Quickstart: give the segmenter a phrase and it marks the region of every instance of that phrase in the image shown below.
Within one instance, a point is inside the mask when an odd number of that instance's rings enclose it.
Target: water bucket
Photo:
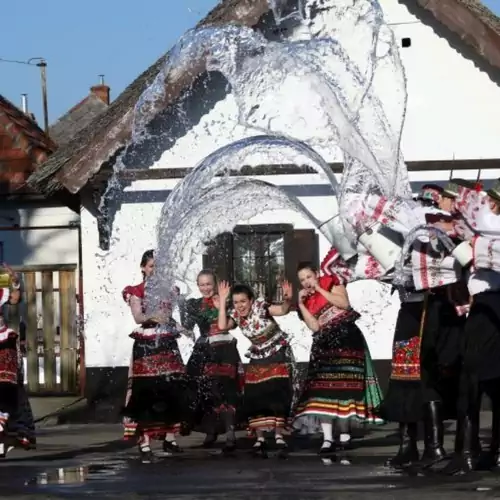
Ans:
[[[339,215],[338,214],[317,226],[318,228],[327,239],[331,245],[337,249],[343,259],[346,261],[357,255],[357,252],[355,247],[348,239],[345,235],[344,227]]]
[[[459,262],[462,267],[466,267],[472,262],[473,258],[473,249],[468,241],[464,241],[458,245],[450,254]]]
[[[396,262],[400,259],[402,248],[404,243],[402,236],[384,226],[379,221],[359,236],[359,241],[367,250],[379,263],[386,272],[395,267]]]

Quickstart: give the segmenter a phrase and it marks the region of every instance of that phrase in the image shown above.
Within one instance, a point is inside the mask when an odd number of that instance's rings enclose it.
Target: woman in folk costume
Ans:
[[[499,454],[500,442],[500,258],[500,179],[486,194],[482,193],[479,186],[471,190],[469,185],[461,183],[455,205],[458,212],[462,215],[469,230],[468,239],[473,250],[468,287],[472,300],[464,331],[463,354],[463,375],[461,380],[459,410],[455,447],[455,456],[445,471],[451,474],[463,474],[475,468],[480,453],[479,430],[479,420],[482,395],[486,394],[492,401],[492,433],[489,453],[485,457],[486,461],[485,466],[497,468],[500,464]]]
[[[134,340],[128,392],[124,412],[125,420],[125,439],[137,435],[140,453],[143,460],[149,460],[152,455],[150,443],[151,438],[163,440],[163,450],[168,453],[178,453],[182,451],[176,443],[175,434],[179,429],[181,424],[189,419],[190,401],[186,371],[177,343],[179,328],[171,316],[172,311],[170,302],[164,302],[161,310],[150,316],[145,315],[145,279],[154,272],[154,251],[149,250],[143,254],[140,265],[144,280],[139,285],[126,287],[122,293],[124,299],[130,307],[135,322],[139,325],[130,335]]]
[[[7,453],[15,447],[21,447],[25,449],[30,449],[36,446],[35,430],[31,408],[24,387],[23,362],[18,333],[7,327],[2,314],[0,320],[0,458],[5,457]],[[21,298],[19,276],[4,264],[4,268],[9,276],[10,288],[0,288],[0,307],[18,304]]]
[[[275,447],[283,454],[287,447],[283,434],[286,423],[290,416],[293,393],[293,354],[285,333],[283,333],[273,317],[286,315],[290,309],[292,297],[292,286],[286,281],[282,284],[284,302],[280,305],[268,304],[265,300],[256,298],[252,289],[245,285],[236,285],[231,288],[226,282],[221,282],[218,287],[220,303],[218,325],[219,329],[225,331],[239,327],[243,335],[252,343],[247,355],[251,359],[245,374],[244,398],[243,413],[248,419],[250,430],[255,432],[257,438],[253,448],[254,453],[266,456],[267,447],[264,435],[265,431],[273,431],[275,436]],[[232,308],[226,313],[226,300],[231,297]]]
[[[341,259],[333,247],[323,262],[329,273],[320,276],[318,270],[310,263],[301,263],[298,268],[298,277],[302,288],[299,293],[299,315],[313,333],[313,342],[306,381],[295,414],[295,424],[306,418],[312,418],[320,422],[324,440],[319,452],[321,456],[333,456],[338,447],[343,464],[349,462],[345,453],[350,444],[350,424],[352,420],[363,423],[384,423],[375,413],[381,402],[380,388],[373,368],[368,346],[362,333],[354,322],[361,316],[351,308],[345,285],[345,276],[349,274],[348,266],[341,265]],[[334,446],[333,437],[333,425],[335,421],[340,432],[339,443]]]
[[[196,324],[199,329],[200,335],[195,344],[193,352],[188,362],[187,367],[188,374],[195,381],[198,396],[196,421],[201,423],[201,427],[207,434],[203,445],[208,448],[214,444],[220,430],[226,433],[226,443],[223,450],[229,452],[235,450],[235,417],[237,408],[241,400],[241,392],[244,381],[244,372],[237,346],[237,341],[229,332],[220,330],[218,326],[218,318],[219,298],[217,294],[217,281],[215,273],[210,270],[202,270],[197,276],[197,284],[202,297],[198,299],[189,299],[186,303],[184,315],[182,322],[184,328],[192,330]]]

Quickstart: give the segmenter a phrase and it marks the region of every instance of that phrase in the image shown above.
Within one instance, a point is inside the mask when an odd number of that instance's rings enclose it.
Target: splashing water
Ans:
[[[133,134],[134,140],[141,140],[145,133],[145,127],[164,105],[167,98],[169,85],[174,85],[183,72],[201,68],[222,73],[230,84],[238,107],[240,124],[260,131],[284,134],[311,143],[329,144],[333,141],[372,172],[385,195],[392,195],[398,184],[399,172],[405,165],[400,165],[399,130],[394,131],[384,112],[382,104],[369,82],[343,48],[340,41],[327,38],[277,43],[268,41],[250,28],[235,26],[199,28],[187,33],[176,46],[153,84],[143,93],[136,107]],[[309,98],[290,101],[290,95],[303,93]]]
[[[146,286],[147,310],[154,311],[164,297],[170,293],[170,287],[176,280],[186,283],[196,282],[199,259],[205,249],[205,244],[223,232],[230,232],[240,222],[251,218],[263,212],[279,210],[291,210],[299,213],[317,227],[320,223],[301,203],[295,196],[287,193],[281,188],[269,183],[254,179],[225,177],[198,191],[198,202],[180,217],[176,214],[176,223],[169,227],[164,227],[161,241],[156,254],[156,272],[148,281]]]
[[[169,273],[172,266],[172,258],[168,251],[176,251],[172,244],[178,233],[185,231],[185,217],[198,210],[203,213],[207,212],[207,193],[213,196],[213,191],[206,187],[218,176],[227,176],[233,171],[240,171],[252,158],[282,165],[306,165],[312,168],[328,181],[332,190],[331,204],[324,208],[325,219],[330,219],[338,213],[335,195],[338,189],[337,181],[331,169],[324,159],[313,149],[305,143],[280,136],[256,136],[240,140],[218,149],[203,160],[186,176],[175,187],[164,204],[157,229],[158,251],[156,257],[156,266],[159,271],[155,279],[162,283],[173,283],[171,274],[167,276],[162,273]],[[218,183],[217,188],[226,208],[219,213],[212,213],[212,219],[205,222],[208,226],[219,224],[229,214],[237,220],[246,219],[240,214],[241,206],[234,201],[231,186],[240,185],[232,183],[222,184]],[[292,209],[301,212],[330,237],[328,228],[310,214],[297,199],[288,195],[283,191],[276,191],[279,197],[284,196],[294,200]],[[255,184],[253,196],[249,191],[246,201],[250,215],[260,213],[261,208],[258,204],[261,196],[259,185]],[[166,293],[166,288],[153,284],[150,293],[155,303]],[[183,242],[181,247],[185,252],[190,252]],[[250,189],[251,184],[246,184],[246,189]],[[231,229],[235,224],[228,223]],[[343,238],[340,233],[337,238]]]
[[[192,208],[199,196],[199,192],[217,176],[222,175],[228,175],[233,171],[239,172],[252,157],[262,159],[267,163],[273,162],[283,165],[306,165],[311,167],[323,177],[327,179],[332,189],[332,195],[337,195],[338,185],[336,178],[328,164],[314,149],[302,142],[284,137],[264,135],[241,139],[219,149],[215,151],[204,159],[173,189],[164,205],[158,229],[158,240],[162,241],[163,229],[173,221],[168,217],[174,210],[177,218]]]
[[[404,73],[392,32],[385,22],[378,2],[370,0],[302,0],[291,14],[297,18],[297,12],[317,37],[310,40],[270,42],[252,29],[238,26],[207,27],[188,32],[173,49],[152,85],[143,94],[136,105],[133,128],[133,140],[138,143],[148,136],[147,125],[167,105],[187,74],[198,74],[204,71],[219,71],[228,80],[239,111],[238,120],[241,125],[254,130],[286,136],[320,147],[338,146],[342,150],[346,167],[341,193],[341,214],[347,212],[350,201],[349,194],[378,193],[388,196],[410,197],[408,174],[400,150],[401,133],[406,107],[406,89]],[[263,211],[293,206],[304,214],[304,209],[266,187],[268,195],[262,199],[257,196],[256,185],[251,185],[246,192],[237,181],[221,180],[211,189],[205,186],[215,175],[240,168],[242,158],[236,153],[232,160],[224,156],[217,168],[207,167],[203,175],[195,171],[178,185],[164,207],[158,230],[158,271],[150,287],[151,295],[158,297],[177,278],[184,282],[195,256],[201,253],[204,241]],[[269,0],[278,22],[282,22],[288,15],[282,8],[284,2]],[[208,165],[218,158],[216,153],[208,157]],[[290,95],[304,95],[305,99],[290,99]],[[334,27],[328,34],[322,26]],[[314,163],[324,164],[322,157]]]
[[[287,0],[268,0],[268,4],[273,13],[275,20],[278,25],[289,19],[293,19],[305,21],[306,15],[306,4],[305,0],[298,0],[292,3]]]

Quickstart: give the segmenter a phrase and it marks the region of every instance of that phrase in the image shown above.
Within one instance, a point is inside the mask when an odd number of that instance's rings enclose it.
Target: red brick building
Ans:
[[[25,186],[27,178],[42,164],[47,160],[48,156],[56,150],[57,146],[37,124],[32,117],[25,113],[4,97],[0,96],[0,196],[27,194],[34,192]]]

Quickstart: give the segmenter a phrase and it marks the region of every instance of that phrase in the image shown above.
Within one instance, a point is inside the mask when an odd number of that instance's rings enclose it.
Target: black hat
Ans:
[[[496,201],[500,203],[500,179],[497,179],[492,187],[487,191],[487,195],[492,198]]]
[[[459,187],[464,187],[468,189],[475,189],[476,185],[474,182],[463,179],[451,179],[447,184],[442,192],[442,196],[455,199],[458,195],[458,191]]]

